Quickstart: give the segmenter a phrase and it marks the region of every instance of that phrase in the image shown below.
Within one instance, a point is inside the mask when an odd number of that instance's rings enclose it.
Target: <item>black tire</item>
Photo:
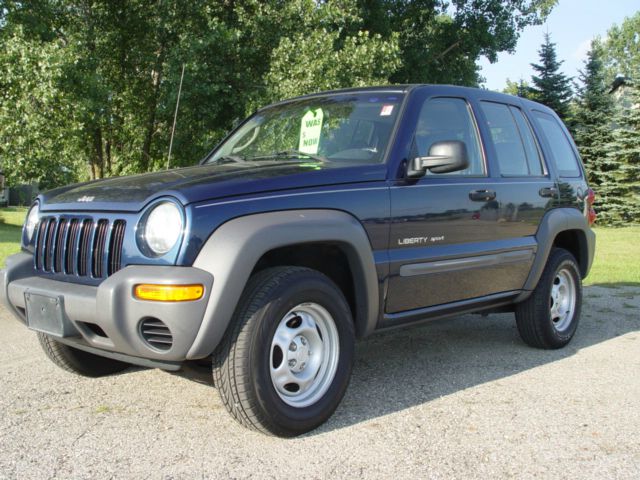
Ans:
[[[327,420],[333,413],[343,397],[349,382],[353,363],[355,343],[354,325],[349,307],[341,291],[328,277],[317,271],[306,268],[289,266],[270,268],[251,277],[242,295],[228,331],[213,356],[213,373],[214,381],[225,407],[236,420],[246,427],[268,434],[284,437],[296,436],[314,429]],[[277,347],[272,345],[276,331],[281,330],[288,315],[297,315],[295,310],[306,305],[318,305],[331,315],[336,334],[331,342],[318,336],[327,345],[339,345],[339,354],[334,362],[335,374],[324,382],[325,392],[317,391],[318,399],[308,406],[293,406],[285,402],[277,389],[270,373]],[[285,356],[291,355],[287,350],[279,364],[286,369]],[[320,377],[322,369],[317,372],[313,382]],[[326,358],[323,352],[319,359]]]
[[[99,377],[121,372],[132,365],[112,359],[92,354],[66,345],[58,342],[46,334],[38,332],[38,339],[45,353],[50,360],[59,367],[66,371],[87,377]]]
[[[543,272],[538,284],[529,298],[516,306],[516,320],[519,333],[524,342],[533,347],[545,349],[556,349],[561,348],[568,344],[576,332],[580,317],[582,300],[582,286],[581,277],[578,265],[572,254],[566,250],[559,248],[554,248],[550,254]],[[561,277],[570,284],[572,279],[575,298],[572,313],[562,317],[556,316],[554,320],[551,310],[554,304],[552,296],[552,288],[559,283]]]

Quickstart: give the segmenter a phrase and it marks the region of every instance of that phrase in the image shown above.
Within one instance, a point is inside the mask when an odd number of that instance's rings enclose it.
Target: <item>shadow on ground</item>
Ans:
[[[576,336],[568,346],[560,350],[539,350],[528,347],[519,338],[513,314],[467,315],[378,334],[358,343],[352,380],[344,400],[332,418],[325,425],[307,435],[316,435],[394,413],[478,385],[514,375],[527,370],[570,357],[578,351],[640,329],[640,288],[616,284],[614,288],[595,286],[585,288],[582,318]],[[210,370],[192,365],[175,374],[197,382],[212,385]]]

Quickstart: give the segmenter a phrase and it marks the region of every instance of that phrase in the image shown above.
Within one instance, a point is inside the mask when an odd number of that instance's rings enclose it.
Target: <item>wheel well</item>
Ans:
[[[587,271],[588,261],[587,254],[588,256],[586,238],[584,232],[577,230],[567,230],[561,232],[555,237],[553,245],[558,248],[562,248],[570,252],[574,257],[578,263],[582,277],[585,278]]]
[[[282,247],[274,249],[264,254],[259,260],[253,270],[253,274],[270,267],[286,265],[307,267],[321,272],[331,279],[343,293],[350,307],[353,319],[357,319],[358,309],[354,284],[354,278],[350,267],[348,255],[339,244],[327,243],[309,243]]]

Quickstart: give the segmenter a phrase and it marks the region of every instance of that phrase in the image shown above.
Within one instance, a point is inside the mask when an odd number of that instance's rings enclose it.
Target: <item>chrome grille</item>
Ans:
[[[104,260],[103,259],[105,252],[106,237],[109,222],[106,220],[99,220],[95,231],[92,249],[93,253],[91,262],[92,266],[92,276],[95,278],[101,278],[103,275],[102,265]]]
[[[54,255],[53,265],[53,269],[54,273],[61,273],[63,270],[63,257],[62,252],[64,252],[64,241],[67,234],[68,226],[68,221],[65,219],[60,219],[60,220],[56,229],[56,235]]]
[[[123,244],[126,224],[125,220],[117,220],[82,218],[62,216],[58,217],[49,216],[41,219],[36,230],[34,266],[37,271],[58,274],[97,278],[105,278],[121,268]]]
[[[126,224],[125,220],[116,220],[113,224],[112,233],[109,246],[109,256],[108,271],[107,275],[110,276],[121,268],[122,250],[123,243]]]

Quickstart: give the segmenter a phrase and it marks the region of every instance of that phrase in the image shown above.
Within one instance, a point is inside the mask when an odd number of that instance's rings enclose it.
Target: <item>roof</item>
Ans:
[[[514,98],[517,99],[516,103],[540,110],[553,112],[551,109],[537,102],[520,97],[515,97],[511,95],[479,88],[442,84],[403,84],[401,85],[388,85],[339,89],[327,91],[323,91],[282,100],[266,106],[258,110],[259,111],[270,107],[304,99],[343,94],[382,92],[407,93],[417,88],[430,87],[441,89],[443,90],[442,94],[448,96],[457,94],[472,97],[482,94],[483,99],[497,101],[497,102],[514,103]]]

